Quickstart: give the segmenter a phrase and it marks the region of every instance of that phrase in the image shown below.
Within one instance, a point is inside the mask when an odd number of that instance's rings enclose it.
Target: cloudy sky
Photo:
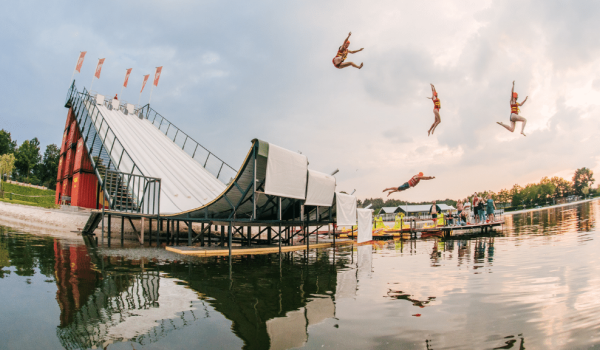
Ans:
[[[106,58],[101,79],[94,82],[93,90],[109,96],[119,92],[127,68],[133,68],[129,86],[120,98],[137,104],[143,74],[153,74],[155,66],[164,66],[160,83],[153,93],[153,107],[235,168],[239,167],[254,137],[307,155],[312,169],[329,173],[338,167],[338,190],[356,191],[358,198],[379,197],[383,188],[400,185],[420,170],[437,178],[392,198],[414,201],[463,197],[477,190],[495,190],[539,181],[542,176],[560,175],[569,179],[576,168],[585,166],[600,172],[600,129],[597,120],[600,110],[600,43],[599,27],[600,1],[527,1],[339,1],[179,1],[81,2],[69,1],[4,3],[0,18],[0,96],[0,127],[8,130],[19,143],[37,136],[43,145],[60,142],[66,116],[64,101],[79,51],[88,51],[81,74],[75,76],[78,88],[89,88],[98,58]],[[496,125],[497,120],[508,123],[510,90],[513,79],[521,98],[530,97],[520,113],[528,120],[525,137]],[[348,59],[365,65],[363,69],[335,69],[331,61],[348,32],[352,30],[351,49],[366,48]],[[434,136],[426,136],[433,119],[429,83],[435,83],[441,100],[441,122]],[[149,84],[141,97],[142,104],[149,102]]]

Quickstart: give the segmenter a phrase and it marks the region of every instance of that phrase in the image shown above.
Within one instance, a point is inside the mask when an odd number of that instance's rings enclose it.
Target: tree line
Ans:
[[[565,179],[561,177],[542,178],[539,183],[533,183],[522,186],[516,184],[510,189],[503,189],[497,192],[491,191],[482,191],[477,193],[480,197],[487,198],[488,193],[492,195],[492,199],[501,207],[509,208],[514,207],[554,204],[557,200],[567,198],[571,196],[579,196],[584,197],[598,193],[598,189],[592,189],[592,186],[595,181],[593,177],[593,171],[588,168],[584,167],[576,170],[571,181]],[[431,201],[427,202],[408,202],[395,199],[368,198],[363,201],[358,199],[358,207],[365,207],[371,204],[376,213],[383,207],[395,207],[403,205],[431,204]],[[446,199],[435,201],[439,204],[443,203],[455,207],[458,199]],[[463,200],[465,199],[472,201],[474,193],[459,199]]]
[[[31,184],[45,186],[51,189],[55,189],[58,166],[60,155],[60,148],[55,144],[51,144],[47,146],[43,155],[40,152],[40,143],[36,136],[30,140],[26,140],[18,146],[17,141],[12,139],[10,132],[3,129],[0,132],[0,156],[5,161],[1,164],[10,164],[10,154],[14,157],[13,167],[7,166],[0,169],[0,175],[4,179],[9,178],[15,181],[30,183]]]

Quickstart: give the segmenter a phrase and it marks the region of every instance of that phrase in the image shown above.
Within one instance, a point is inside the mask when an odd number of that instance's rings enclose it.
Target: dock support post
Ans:
[[[272,230],[271,226],[268,226],[267,229],[267,244],[270,245],[271,245],[272,241]]]
[[[176,242],[177,246],[179,246],[180,242],[179,234],[180,232],[180,222],[178,219],[177,224],[177,228],[176,233],[177,231]]]
[[[152,220],[153,219],[149,218],[149,246],[152,246]]]
[[[162,225],[160,218],[161,217],[157,217],[157,221],[156,238],[156,245],[158,249],[160,246],[160,240],[159,242],[160,236],[159,238],[160,232],[160,228]]]
[[[168,247],[170,240],[170,220],[167,219],[166,222],[166,244]]]
[[[279,238],[278,240],[279,250],[280,260],[281,258],[281,247],[282,239],[281,220],[282,214],[281,201],[281,197],[279,197],[278,213],[279,223]]]
[[[205,245],[204,235],[205,223],[202,223],[201,225],[201,229],[200,236],[201,246],[204,247]]]
[[[247,228],[247,233],[248,237],[247,238],[247,242],[248,246],[251,246],[251,244],[252,233],[251,228],[253,227],[249,226]],[[242,230],[243,232],[243,229]]]
[[[192,244],[192,222],[190,221],[187,222],[188,228],[188,244],[186,245],[191,246]]]
[[[124,216],[121,216],[121,241],[120,239],[121,247],[125,246],[124,245]]]
[[[145,218],[143,217],[140,218],[141,222],[141,228],[140,237],[141,237],[140,241],[140,245],[144,245],[145,226]]]
[[[108,218],[108,226],[107,233],[108,243],[108,247],[112,246],[111,245],[111,216],[109,213]]]
[[[222,247],[224,246],[225,232],[225,226],[223,225],[221,225],[221,229],[220,246]]]
[[[228,228],[228,240],[229,256],[231,259],[232,245],[232,224],[230,220]]]
[[[336,227],[337,226],[333,225],[333,244],[334,248],[336,244]]]

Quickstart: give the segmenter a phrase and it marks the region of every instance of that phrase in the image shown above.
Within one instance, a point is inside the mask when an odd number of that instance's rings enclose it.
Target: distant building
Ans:
[[[432,204],[424,204],[422,205],[404,205],[396,207],[383,207],[379,213],[382,217],[384,221],[393,221],[397,213],[403,212],[406,216],[415,216],[420,217],[429,215],[429,210]],[[449,206],[445,204],[440,203],[438,205],[444,214],[448,213],[449,210],[456,210],[453,206]]]

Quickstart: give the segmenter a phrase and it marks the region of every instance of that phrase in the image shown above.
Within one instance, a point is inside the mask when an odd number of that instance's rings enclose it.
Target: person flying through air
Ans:
[[[501,122],[496,122],[511,132],[514,132],[516,124],[518,121],[522,122],[522,126],[521,135],[526,136],[524,133],[524,129],[527,122],[525,118],[519,115],[520,109],[518,107],[524,105],[528,97],[527,95],[521,104],[517,102],[518,94],[514,92],[514,86],[515,82],[513,80],[513,85],[511,93],[511,101],[510,99],[511,110],[510,119],[511,125],[509,126]]]
[[[434,122],[430,128],[428,132],[428,136],[434,133],[435,129],[441,122],[440,114],[439,111],[441,107],[440,103],[440,99],[438,98],[438,94],[433,84],[429,84],[431,85],[432,93],[432,97],[427,97],[427,98],[432,100],[434,104],[434,108],[433,110],[435,119]]]
[[[351,31],[341,47],[338,50],[336,57],[333,58],[332,62],[336,68],[341,69],[350,66],[360,69],[364,66],[362,62],[359,66],[352,62],[343,62],[346,60],[348,53],[354,54],[363,50],[364,48],[358,49],[360,50],[350,51],[348,48],[350,44],[349,40],[348,40],[351,35]]]
[[[419,172],[419,174],[415,175],[408,181],[399,187],[395,187],[387,188],[382,191],[383,192],[389,191],[390,192],[386,195],[389,197],[389,195],[395,192],[400,192],[405,190],[411,187],[415,187],[421,180],[428,180],[435,179],[435,176],[423,176],[423,172]]]

